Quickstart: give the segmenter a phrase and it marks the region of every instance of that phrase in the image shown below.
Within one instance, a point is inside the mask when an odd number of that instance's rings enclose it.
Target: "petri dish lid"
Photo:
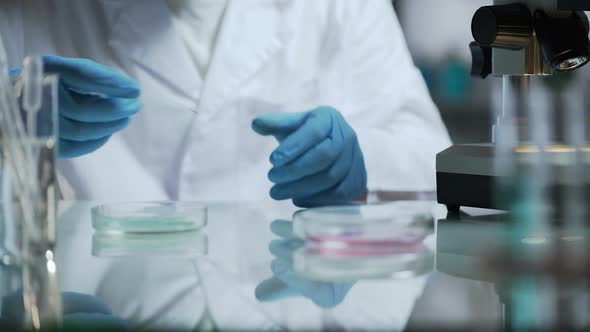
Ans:
[[[434,233],[434,218],[432,214],[432,204],[426,204],[422,202],[396,202],[387,204],[367,205],[357,205],[315,208],[296,212],[293,217],[294,234],[302,239],[320,244],[332,245],[336,242],[341,242],[350,245],[369,245],[373,244],[390,245],[412,245],[423,241],[426,236]]]
[[[94,234],[92,241],[92,255],[96,257],[124,257],[135,256],[150,257],[154,256],[159,257],[195,257],[208,255],[208,240],[207,235],[202,232],[196,231],[191,232],[163,233],[148,233],[144,234],[136,233],[122,233],[98,232]]]
[[[207,207],[202,204],[191,202],[138,202],[136,203],[117,203],[100,205],[92,208],[92,224],[95,230],[102,232],[129,233],[162,233],[194,231],[205,227],[207,223]]]
[[[309,279],[328,282],[352,282],[360,280],[375,279],[400,280],[414,278],[432,272],[434,268],[434,254],[431,250],[425,249],[410,253],[372,257],[363,255],[346,257],[342,256],[326,255],[315,254],[310,252],[303,247],[294,253],[294,270],[301,275]]]

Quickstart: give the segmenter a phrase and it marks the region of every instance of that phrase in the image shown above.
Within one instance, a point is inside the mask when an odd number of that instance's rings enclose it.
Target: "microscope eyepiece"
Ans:
[[[588,63],[588,59],[589,60],[587,56],[579,56],[577,57],[573,57],[559,62],[559,63],[555,69],[559,71],[563,71],[574,70],[583,66]]]
[[[542,11],[535,11],[535,31],[540,43],[545,62],[550,63],[553,68],[557,71],[565,71],[574,70],[587,64],[590,60],[590,42],[588,37],[589,29],[588,19],[585,13],[572,11],[567,15],[549,15]]]

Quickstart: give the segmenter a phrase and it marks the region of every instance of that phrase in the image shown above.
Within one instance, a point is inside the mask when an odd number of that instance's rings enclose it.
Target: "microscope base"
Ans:
[[[494,184],[496,180],[493,176],[450,173],[438,172],[436,175],[438,188],[437,193],[438,203],[446,205],[449,211],[454,212],[459,212],[461,206],[482,208],[489,209],[507,209],[508,207],[501,208],[495,204],[494,193]]]
[[[493,144],[476,144],[472,145],[459,145],[453,146],[437,155],[437,195],[439,203],[447,205],[449,211],[458,212],[461,206],[501,210],[510,210],[510,204],[508,200],[498,200],[496,184],[501,183],[502,176],[495,168],[496,150]],[[552,146],[547,153],[550,173],[552,180],[548,187],[548,194],[554,207],[560,210],[568,199],[568,193],[573,187],[571,183],[578,189],[583,191],[583,195],[590,198],[590,148],[584,147],[582,154],[583,175],[578,178],[573,178],[571,164],[575,158],[574,151],[563,146]],[[532,169],[537,161],[535,157],[535,152],[524,146],[514,154],[522,174],[532,174],[527,169]]]
[[[494,185],[498,177],[495,173],[494,165],[495,147],[491,144],[475,144],[473,145],[455,145],[438,154],[436,163],[437,193],[439,203],[447,205],[449,211],[453,211],[458,212],[461,206],[494,209],[502,209],[495,204],[494,189]]]

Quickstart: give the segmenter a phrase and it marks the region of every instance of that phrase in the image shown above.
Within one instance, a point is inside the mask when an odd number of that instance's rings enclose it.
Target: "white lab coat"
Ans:
[[[207,76],[203,80],[174,28],[169,10],[164,0],[129,1],[125,0],[3,0],[0,4],[0,31],[8,49],[10,66],[19,66],[24,55],[35,53],[88,58],[120,69],[141,82],[144,108],[129,128],[113,137],[105,147],[90,155],[61,163],[60,170],[72,186],[78,199],[122,200],[190,199],[195,200],[262,199],[267,197],[271,184],[266,178],[269,154],[277,145],[272,139],[255,135],[249,127],[253,118],[269,111],[306,111],[320,105],[330,105],[341,111],[357,132],[366,161],[370,190],[431,190],[435,188],[435,154],[450,144],[446,130],[420,76],[411,59],[389,0],[333,0],[311,1],[277,0],[230,0],[223,21],[219,38]]]

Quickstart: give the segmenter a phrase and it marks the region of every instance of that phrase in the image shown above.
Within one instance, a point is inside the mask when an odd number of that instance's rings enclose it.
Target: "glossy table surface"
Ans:
[[[135,329],[183,330],[350,330],[391,331],[428,328],[467,329],[473,327],[494,330],[501,328],[503,321],[503,305],[495,280],[480,269],[480,261],[475,253],[484,252],[493,239],[494,225],[503,225],[496,217],[486,217],[487,211],[474,211],[483,218],[474,224],[448,217],[446,208],[431,201],[420,201],[421,207],[433,215],[437,221],[437,230],[425,239],[415,261],[400,267],[394,258],[380,265],[391,272],[372,276],[363,270],[380,262],[368,256],[349,260],[340,256],[339,266],[364,276],[357,278],[338,278],[338,272],[325,278],[312,277],[293,267],[298,259],[301,263],[302,241],[293,238],[290,221],[296,209],[288,203],[266,202],[224,202],[208,203],[208,225],[198,232],[143,235],[104,234],[95,232],[92,226],[90,209],[102,202],[61,202],[56,257],[61,288],[65,293],[64,302],[73,294],[82,294],[106,305],[114,318]],[[308,264],[319,264],[322,268],[322,261],[308,260]]]

